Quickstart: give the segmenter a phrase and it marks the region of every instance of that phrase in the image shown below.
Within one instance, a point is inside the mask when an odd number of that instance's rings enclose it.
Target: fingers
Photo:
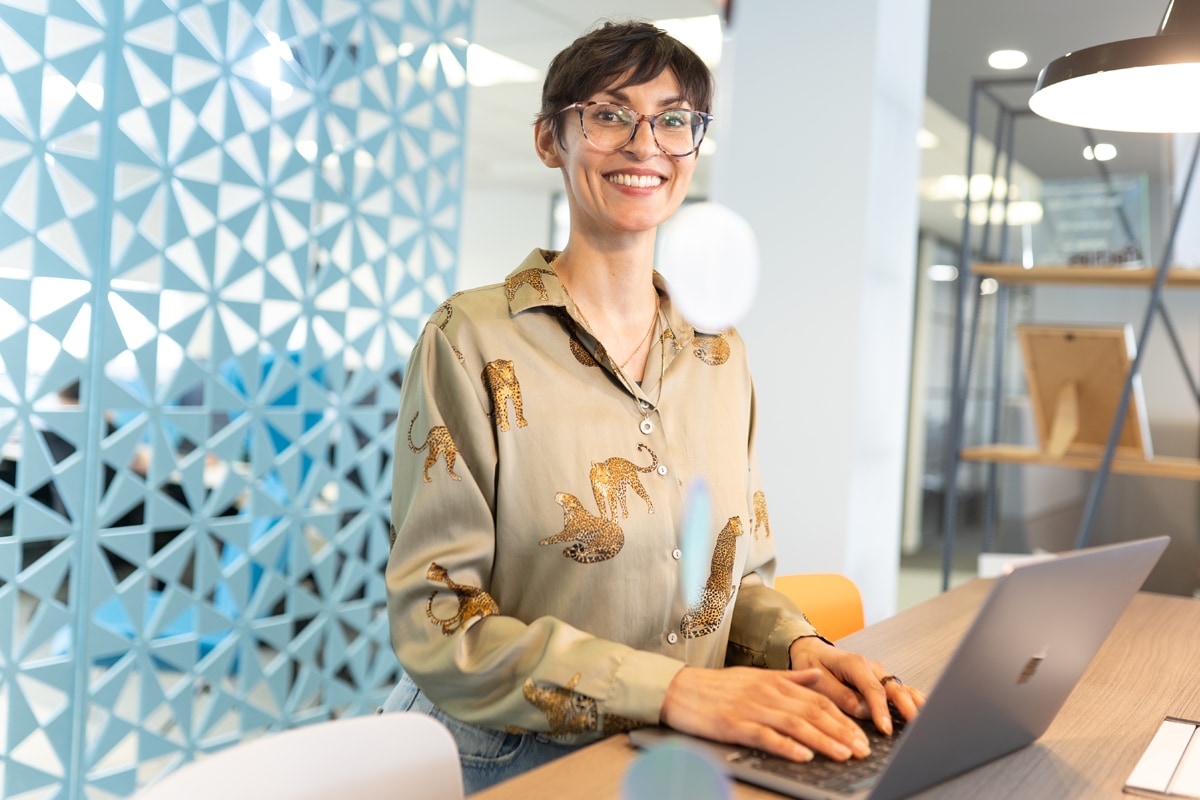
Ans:
[[[889,700],[906,720],[912,720],[925,703],[926,695],[917,689],[893,682],[889,682],[886,686]]]
[[[906,720],[914,718],[925,701],[924,693],[906,686],[880,664],[863,656],[838,649],[811,636],[794,641],[790,652],[793,666],[819,667],[823,673],[822,679],[813,685],[814,689],[829,697],[838,707],[848,714],[862,718],[869,717],[880,732],[890,735],[894,732],[889,701]]]
[[[820,670],[774,671],[735,667],[715,670],[691,668],[681,670],[669,686],[660,714],[661,721],[672,728],[716,740],[750,746],[791,760],[808,761],[817,752],[837,761],[869,754],[869,744],[859,725],[844,715],[832,701],[807,685],[824,678]]]

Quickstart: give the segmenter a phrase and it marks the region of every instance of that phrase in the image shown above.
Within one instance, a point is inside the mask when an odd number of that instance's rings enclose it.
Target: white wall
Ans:
[[[915,142],[922,118],[928,18],[928,0],[865,0],[853,3],[738,3],[731,42],[727,41],[718,82],[720,143],[713,168],[714,199],[740,212],[755,227],[764,259],[758,299],[748,318],[738,326],[748,342],[755,371],[760,415],[760,456],[774,530],[778,530],[779,572],[832,571],[847,573],[862,589],[868,623],[894,613],[898,578],[918,210],[919,152]]]
[[[460,260],[454,291],[482,285],[501,282],[528,254],[534,247],[550,247],[551,192],[533,189],[487,189],[471,188],[469,179],[464,195],[463,216],[460,245]],[[530,159],[534,158],[531,147]]]

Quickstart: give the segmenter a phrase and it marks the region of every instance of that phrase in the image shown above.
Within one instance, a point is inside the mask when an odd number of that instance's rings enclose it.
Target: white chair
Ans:
[[[462,800],[463,784],[456,744],[443,724],[425,714],[398,712],[332,720],[272,734],[200,758],[176,770],[137,794],[134,800],[261,800],[272,797],[293,800],[395,800],[398,796],[411,800]]]

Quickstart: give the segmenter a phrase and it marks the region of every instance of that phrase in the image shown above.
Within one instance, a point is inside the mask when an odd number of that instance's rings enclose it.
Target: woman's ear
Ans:
[[[559,143],[551,126],[544,120],[536,123],[534,128],[535,138],[535,148],[540,159],[547,167],[556,168],[562,166],[562,162]]]

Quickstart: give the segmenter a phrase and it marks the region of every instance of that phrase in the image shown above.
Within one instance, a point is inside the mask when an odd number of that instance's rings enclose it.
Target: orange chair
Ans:
[[[835,641],[864,627],[864,614],[861,594],[853,581],[841,574],[814,574],[779,575],[775,579],[775,589],[788,597],[801,608],[815,628],[827,639]]]

